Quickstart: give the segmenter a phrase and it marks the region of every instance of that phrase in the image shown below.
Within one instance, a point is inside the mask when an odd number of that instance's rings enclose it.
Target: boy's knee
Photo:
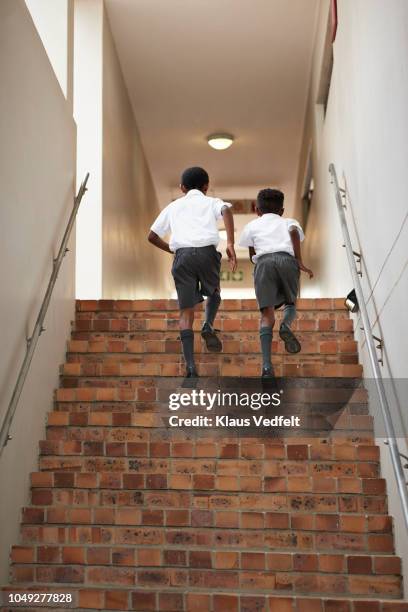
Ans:
[[[180,311],[180,329],[191,329],[194,319],[194,308],[188,308]]]
[[[265,307],[261,312],[261,321],[262,325],[264,325],[273,326],[275,321],[275,315],[274,308],[272,307]]]

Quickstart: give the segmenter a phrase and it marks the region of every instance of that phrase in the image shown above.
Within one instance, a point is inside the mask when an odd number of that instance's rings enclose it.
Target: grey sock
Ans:
[[[263,367],[271,367],[271,356],[272,334],[272,326],[265,326],[260,328],[260,339],[262,352],[263,362]]]
[[[221,302],[220,292],[216,291],[215,293],[208,297],[206,301],[205,312],[205,321],[204,326],[208,325],[212,327]]]
[[[192,329],[181,330],[180,336],[182,344],[184,358],[186,363],[186,366],[191,368],[195,367],[194,354],[194,333]]]
[[[283,318],[282,323],[286,324],[289,328],[290,328],[293,322],[296,317],[296,306],[293,304],[286,304],[284,307],[283,314]]]

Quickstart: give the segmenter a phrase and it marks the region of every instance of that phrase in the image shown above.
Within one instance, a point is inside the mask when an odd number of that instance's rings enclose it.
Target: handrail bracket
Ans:
[[[356,259],[356,266],[358,275],[361,277],[363,276],[362,269],[362,255],[358,251],[352,250],[352,253]],[[343,243],[343,248],[347,248],[345,243],[344,245]],[[358,268],[357,266],[358,263]]]
[[[358,263],[357,272],[361,278],[363,276],[362,269],[362,258],[361,253],[358,252],[354,250],[352,252],[356,259],[356,266]]]
[[[378,361],[382,366],[384,365],[383,356],[383,352],[384,344],[382,338],[379,337],[373,334],[372,333],[373,338],[378,344],[376,345],[376,349],[379,350],[380,354],[379,358],[378,356]]]
[[[377,357],[378,361],[382,366],[384,365],[383,356],[384,344],[383,339],[373,334],[371,334],[373,339],[374,340],[378,343],[375,347],[376,349],[380,351],[380,356]],[[360,327],[360,331],[364,331],[364,327]]]

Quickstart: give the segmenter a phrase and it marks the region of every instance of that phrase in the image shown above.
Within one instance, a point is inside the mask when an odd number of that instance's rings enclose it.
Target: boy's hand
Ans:
[[[310,279],[313,278],[314,274],[312,270],[308,268],[300,261],[298,261],[299,267],[300,270],[308,274]]]
[[[231,271],[235,273],[237,266],[237,260],[234,245],[232,244],[227,244],[226,252],[230,266]]]

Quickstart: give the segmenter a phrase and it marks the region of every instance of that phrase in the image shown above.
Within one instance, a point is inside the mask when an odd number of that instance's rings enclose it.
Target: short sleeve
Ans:
[[[213,209],[215,217],[218,221],[222,216],[222,210],[225,206],[229,208],[232,207],[232,204],[225,202],[222,200],[218,198],[214,198],[212,202]]]
[[[239,242],[239,246],[246,247],[253,247],[254,245],[250,224],[247,224],[244,228],[240,237]]]
[[[297,230],[299,234],[300,241],[304,241],[304,233],[302,228],[296,219],[286,219],[287,223],[288,231],[292,229],[297,229]]]
[[[150,229],[162,238],[170,231],[170,222],[169,205],[163,209],[156,219],[152,225]]]

